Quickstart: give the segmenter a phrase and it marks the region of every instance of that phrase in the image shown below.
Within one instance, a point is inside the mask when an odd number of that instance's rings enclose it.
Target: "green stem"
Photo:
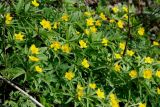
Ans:
[[[130,29],[131,31],[130,22],[130,16],[129,9],[130,5],[129,7],[130,3],[129,1],[131,0],[128,0],[128,25],[127,23],[128,27],[128,32],[126,41],[125,46],[124,53],[123,51],[123,56],[124,56],[127,50],[129,40],[131,39],[131,33]]]

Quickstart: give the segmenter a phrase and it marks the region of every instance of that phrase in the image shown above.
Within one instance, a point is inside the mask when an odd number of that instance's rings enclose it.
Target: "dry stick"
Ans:
[[[25,95],[36,104],[40,107],[45,107],[35,99],[30,95],[17,86],[5,78],[1,76],[0,75],[0,79],[1,79],[12,86],[13,87],[18,90]]]
[[[126,41],[125,46],[125,48],[123,52],[123,57],[125,54],[127,49],[128,43],[131,38],[130,27],[131,29],[130,24],[130,19],[129,8],[130,0],[128,0],[128,32]]]

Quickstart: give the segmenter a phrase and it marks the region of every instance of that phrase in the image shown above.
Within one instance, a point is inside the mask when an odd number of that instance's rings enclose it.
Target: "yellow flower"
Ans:
[[[89,35],[90,33],[89,29],[85,29],[84,32],[86,35]]]
[[[125,14],[122,16],[126,19],[128,19],[128,15],[126,14]]]
[[[83,90],[85,88],[83,87],[82,87],[79,83],[77,86],[77,90]]]
[[[78,100],[81,100],[81,98],[84,94],[85,93],[81,90],[78,90],[77,92]]]
[[[100,13],[100,18],[103,20],[107,20],[107,19],[104,14],[105,13]]]
[[[120,72],[120,70],[121,66],[116,63],[114,66],[115,71]]]
[[[69,71],[65,73],[65,78],[69,80],[72,80],[74,77],[75,76],[73,72],[71,71]]]
[[[91,26],[93,27],[90,27],[90,31],[94,33],[98,32],[97,31],[97,28],[95,26]]]
[[[108,44],[108,39],[104,38],[103,38],[101,43],[105,46],[109,45]]]
[[[105,98],[105,95],[103,91],[98,88],[96,92],[96,93],[98,97],[98,98],[103,99],[101,98]]]
[[[114,19],[110,19],[109,22],[112,23],[116,21]]]
[[[42,28],[46,29],[51,30],[51,26],[50,21],[48,21],[44,19],[39,23],[44,27]]]
[[[119,43],[119,48],[123,50],[125,49],[125,42],[121,43]]]
[[[54,41],[50,46],[52,49],[53,47],[55,51],[56,51],[61,48],[61,46],[60,42],[56,41]]]
[[[136,78],[137,76],[137,71],[135,70],[131,70],[129,74],[130,77],[132,78]]]
[[[158,86],[157,88],[157,92],[160,96],[160,88]]]
[[[145,30],[144,27],[140,27],[138,30],[138,34],[141,36],[144,35]]]
[[[155,46],[159,46],[159,43],[157,41],[153,41],[153,45]]]
[[[89,64],[86,58],[85,57],[81,63],[84,68],[89,68],[90,65]]]
[[[91,16],[91,13],[89,12],[84,12],[84,15],[87,16]]]
[[[116,54],[114,54],[116,59],[121,59],[122,58],[120,54],[114,53]]]
[[[115,94],[111,93],[109,96],[109,98],[111,101],[116,99],[116,98]]]
[[[139,103],[139,107],[146,107],[146,103]]]
[[[10,24],[13,18],[14,17],[11,17],[10,13],[7,13],[5,16],[5,22],[6,24]]]
[[[34,56],[29,56],[29,60],[30,60],[34,62],[38,62],[40,59]]]
[[[123,55],[124,51],[123,50],[119,53],[122,55]]]
[[[118,101],[114,100],[113,99],[110,103],[111,107],[119,107],[119,105]]]
[[[76,34],[79,35],[81,33],[78,31],[76,31]]]
[[[132,56],[133,56],[135,52],[131,50],[127,50],[127,55]]]
[[[36,72],[41,73],[43,71],[41,67],[39,66],[35,66],[35,71],[38,71]]]
[[[152,71],[149,69],[145,70],[143,72],[143,77],[147,79],[150,79],[152,76]]]
[[[153,61],[153,59],[149,57],[145,57],[144,60],[145,63],[147,63],[151,64]]]
[[[53,28],[56,29],[57,29],[60,24],[59,22],[54,22]]]
[[[116,100],[117,99],[115,94],[111,93],[109,96],[110,100]]]
[[[90,88],[95,89],[96,88],[96,84],[94,83],[90,83],[89,86]]]
[[[155,75],[160,78],[160,70],[157,70]]]
[[[92,17],[88,19],[86,19],[86,22],[87,26],[93,26],[94,25],[94,21]]]
[[[68,44],[66,44],[61,47],[62,51],[66,53],[70,53],[71,49]]]
[[[117,23],[117,24],[119,28],[123,28],[124,26],[124,22],[121,20],[120,19]]]
[[[80,48],[87,48],[87,44],[82,40],[80,40],[79,43],[80,44]]]
[[[81,100],[81,98],[84,94],[83,89],[84,91],[84,87],[82,87],[79,83],[77,86],[76,92],[77,90],[77,95],[79,100]]]
[[[37,7],[39,6],[39,2],[38,4],[37,0],[33,0],[32,2],[32,6],[33,4],[36,8]]]
[[[114,6],[112,9],[114,13],[117,13],[119,10],[117,6]]]
[[[122,7],[123,11],[127,13],[128,12],[128,8],[125,6]]]
[[[30,48],[32,54],[39,54],[39,50],[33,43]]]
[[[110,101],[110,105],[113,107],[119,107],[119,102],[115,94],[111,93],[109,96]]]
[[[15,39],[21,41],[25,40],[23,39],[24,35],[21,34],[21,32],[17,34],[15,34]]]
[[[101,24],[100,20],[97,20],[95,23],[96,26],[101,26]]]
[[[69,16],[66,14],[65,14],[61,17],[63,21],[68,21],[69,20]]]

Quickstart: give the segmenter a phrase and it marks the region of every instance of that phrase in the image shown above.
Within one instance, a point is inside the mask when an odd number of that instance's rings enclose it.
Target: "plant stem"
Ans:
[[[130,15],[129,10],[130,0],[128,0],[128,25],[127,23],[128,27],[128,30],[127,37],[125,45],[125,48],[123,52],[123,56],[124,56],[127,50],[129,39],[130,41],[131,37],[130,27],[131,29],[130,24]]]

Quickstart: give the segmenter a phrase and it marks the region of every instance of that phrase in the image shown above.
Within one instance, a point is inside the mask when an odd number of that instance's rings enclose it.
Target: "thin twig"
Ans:
[[[40,103],[34,98],[23,90],[16,85],[11,82],[5,78],[1,76],[0,75],[0,79],[1,79],[12,86],[13,87],[25,95],[37,105],[40,107],[45,107]]]
[[[129,10],[130,0],[128,0],[128,25],[127,23],[128,27],[128,32],[126,41],[125,46],[125,48],[123,52],[123,56],[124,56],[127,50],[128,44],[128,43],[131,38],[130,27],[131,29],[130,24],[130,15]]]

